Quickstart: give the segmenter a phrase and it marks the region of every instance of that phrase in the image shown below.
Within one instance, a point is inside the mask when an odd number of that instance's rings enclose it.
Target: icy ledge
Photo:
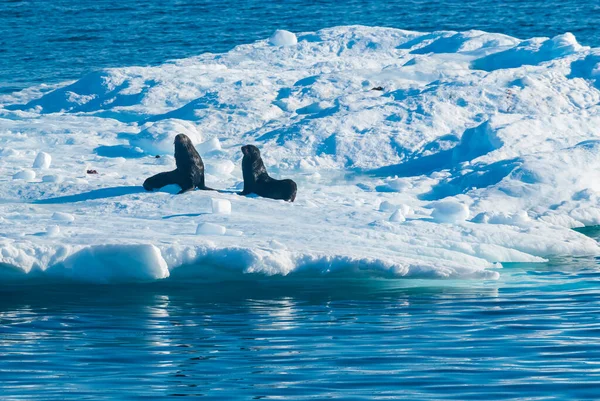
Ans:
[[[312,277],[358,277],[497,278],[503,262],[540,262],[555,256],[600,256],[599,243],[570,229],[600,224],[600,90],[600,50],[580,46],[572,34],[524,40],[479,31],[422,33],[383,28],[339,27],[312,33],[295,34],[278,30],[270,39],[237,47],[225,54],[207,54],[154,67],[133,67],[104,70],[55,88],[41,87],[0,97],[0,227],[0,278],[19,280],[36,277],[104,282],[141,281],[171,278]],[[258,144],[272,176],[293,178],[301,187],[296,204],[199,191],[176,197],[172,187],[158,193],[145,193],[139,185],[148,176],[173,167],[171,140],[180,132],[192,138],[207,165],[207,185],[219,188],[239,189],[241,144]]]

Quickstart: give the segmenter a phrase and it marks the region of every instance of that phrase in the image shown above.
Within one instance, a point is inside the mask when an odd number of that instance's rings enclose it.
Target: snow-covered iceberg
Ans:
[[[478,31],[421,33],[394,29],[351,26],[298,34],[280,31],[265,40],[239,46],[228,52],[172,61],[159,66],[109,69],[89,74],[78,81],[52,87],[43,86],[0,97],[0,277],[20,280],[32,277],[72,278],[97,282],[189,278],[277,276],[300,277],[373,277],[496,278],[502,262],[540,262],[555,256],[600,256],[599,243],[571,229],[600,223],[600,50],[580,46],[572,34],[526,40]],[[186,133],[198,147],[207,167],[207,186],[233,190],[241,188],[240,145],[251,143],[259,146],[272,177],[292,177],[300,186],[295,204],[225,193],[199,191],[177,196],[177,187],[147,194],[140,186],[146,177],[174,166],[171,142],[176,133]]]

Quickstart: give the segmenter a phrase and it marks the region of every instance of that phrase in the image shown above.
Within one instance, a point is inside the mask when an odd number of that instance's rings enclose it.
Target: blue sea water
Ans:
[[[428,31],[445,29],[458,30],[477,29],[508,34],[516,37],[551,36],[569,31],[575,34],[582,44],[600,46],[600,35],[597,26],[600,16],[600,3],[593,1],[571,0],[420,0],[388,1],[354,0],[282,0],[272,1],[250,0],[225,0],[217,2],[206,0],[0,0],[0,93],[8,93],[37,84],[47,84],[76,79],[99,68],[159,64],[165,60],[196,55],[205,52],[224,52],[239,44],[252,42],[270,36],[275,29],[287,29],[293,31],[312,31],[327,27],[356,24]]]
[[[600,263],[593,259],[572,259],[543,264],[506,265],[499,281],[350,280],[324,281],[272,281],[216,284],[158,283],[123,287],[115,286],[90,287],[55,285],[0,287],[0,400],[160,400],[190,395],[209,400],[248,400],[255,399],[310,400],[336,399],[345,400],[597,400],[600,387]]]

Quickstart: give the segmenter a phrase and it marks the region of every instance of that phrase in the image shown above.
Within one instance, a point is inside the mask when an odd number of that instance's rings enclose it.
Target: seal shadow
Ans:
[[[142,186],[122,186],[120,187],[114,187],[98,189],[83,193],[39,200],[32,202],[36,204],[51,204],[72,203],[90,200],[102,199],[146,192]]]

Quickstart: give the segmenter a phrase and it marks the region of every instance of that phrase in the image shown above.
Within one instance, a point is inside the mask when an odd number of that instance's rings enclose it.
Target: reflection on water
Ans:
[[[0,287],[0,392],[2,400],[161,399],[171,396],[201,396],[206,399],[399,399],[596,399],[600,381],[599,267],[597,261],[572,259],[543,265],[511,265],[504,267],[500,282],[405,281],[274,281],[214,284],[156,283],[148,285],[112,286],[47,285]]]

